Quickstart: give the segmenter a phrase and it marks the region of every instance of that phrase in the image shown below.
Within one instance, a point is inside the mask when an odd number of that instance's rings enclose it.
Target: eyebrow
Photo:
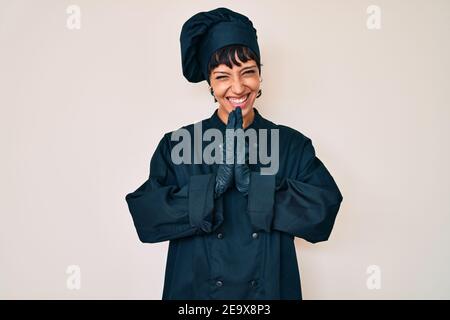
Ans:
[[[241,72],[242,71],[253,68],[258,67],[255,65],[251,65],[253,66],[249,66],[244,68],[242,68]],[[228,72],[222,71],[215,71],[212,73],[223,73],[228,74]]]

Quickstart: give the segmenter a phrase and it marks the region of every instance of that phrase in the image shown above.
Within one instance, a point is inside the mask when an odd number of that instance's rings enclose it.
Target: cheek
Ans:
[[[259,86],[257,85],[253,86],[250,87],[252,92],[251,95],[252,97],[256,97],[257,94],[259,90]]]
[[[219,84],[215,84],[213,88],[214,94],[216,96],[217,100],[221,100],[228,101],[226,98],[226,95],[228,87],[227,85],[223,86],[223,87]],[[255,99],[259,89],[259,78],[251,81],[249,81],[243,85],[245,86],[251,90],[251,94],[250,98],[254,100]]]
[[[218,85],[215,89],[213,88],[215,96],[218,98],[216,99],[225,99],[225,96],[226,90],[225,90],[219,86]]]

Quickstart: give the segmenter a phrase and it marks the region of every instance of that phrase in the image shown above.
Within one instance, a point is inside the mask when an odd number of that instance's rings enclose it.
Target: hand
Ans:
[[[223,160],[218,169],[216,177],[215,192],[215,198],[217,198],[223,194],[228,188],[232,186],[234,177],[234,163],[227,163],[227,155],[231,158],[234,154],[233,144],[234,135],[225,135],[223,146]],[[234,130],[236,123],[236,115],[234,110],[229,114],[226,129],[230,129]]]
[[[247,141],[244,142],[246,143],[242,145],[240,150],[238,150],[239,146],[239,143],[237,144],[235,157],[237,162],[234,168],[234,175],[235,185],[238,190],[246,196],[248,194],[250,179],[250,169],[247,164],[248,160],[249,147]],[[241,108],[235,108],[236,116],[236,124],[235,129],[243,129],[243,121]],[[239,154],[240,160],[238,157]]]

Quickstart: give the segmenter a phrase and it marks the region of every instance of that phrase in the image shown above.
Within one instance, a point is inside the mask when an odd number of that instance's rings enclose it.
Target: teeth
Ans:
[[[241,103],[245,101],[246,101],[246,100],[248,96],[248,95],[240,99],[228,98],[230,102],[235,103]]]

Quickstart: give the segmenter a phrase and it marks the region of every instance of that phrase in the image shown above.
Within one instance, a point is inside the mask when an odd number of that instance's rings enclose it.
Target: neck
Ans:
[[[244,129],[248,127],[253,121],[255,116],[255,113],[253,107],[252,107],[249,112],[244,115],[243,116],[243,127]],[[228,112],[223,107],[219,106],[218,111],[218,115],[221,120],[224,124],[227,124],[228,120]]]

